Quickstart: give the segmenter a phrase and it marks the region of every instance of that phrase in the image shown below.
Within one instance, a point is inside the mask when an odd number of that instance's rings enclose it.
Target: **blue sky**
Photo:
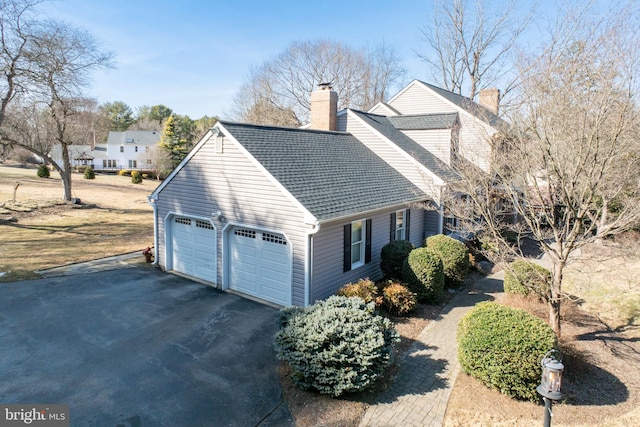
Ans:
[[[194,119],[207,115],[230,116],[233,97],[253,66],[258,66],[284,50],[290,42],[330,38],[356,47],[386,43],[396,48],[408,70],[407,78],[429,79],[425,64],[415,54],[422,49],[420,27],[431,22],[432,2],[427,0],[310,1],[300,0],[227,0],[185,0],[179,1],[147,0],[64,0],[44,4],[42,10],[50,17],[64,20],[91,32],[104,47],[115,54],[115,69],[96,72],[88,94],[102,101],[123,101],[134,109],[143,105],[165,104],[179,114],[185,114]]]

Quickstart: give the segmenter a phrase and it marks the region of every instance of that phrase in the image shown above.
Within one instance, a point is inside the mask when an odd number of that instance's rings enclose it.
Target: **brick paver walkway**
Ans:
[[[440,317],[429,323],[416,339],[415,343],[399,362],[399,371],[390,388],[383,393],[376,404],[372,404],[367,410],[359,427],[377,426],[381,427],[402,426],[438,427],[442,426],[449,397],[459,371],[457,356],[456,332],[459,321],[469,309],[479,301],[492,299],[491,294],[502,290],[503,271],[477,281],[471,290],[465,290],[458,292],[442,311]]]

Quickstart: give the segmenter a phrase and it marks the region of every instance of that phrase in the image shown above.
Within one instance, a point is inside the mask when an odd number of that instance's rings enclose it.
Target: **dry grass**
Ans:
[[[35,170],[0,166],[0,272],[4,273],[0,281],[9,281],[38,277],[33,271],[56,266],[139,250],[151,245],[153,241],[153,211],[146,198],[157,186],[159,182],[146,180],[141,184],[132,184],[130,177],[107,175],[97,175],[95,180],[84,180],[81,174],[73,174],[73,196],[81,199],[81,205],[62,203],[63,186],[59,177],[55,172],[50,179],[38,178]],[[14,204],[13,197],[15,182],[20,182]]]

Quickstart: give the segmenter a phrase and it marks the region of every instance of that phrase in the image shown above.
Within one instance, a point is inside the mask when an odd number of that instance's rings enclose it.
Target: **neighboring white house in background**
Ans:
[[[262,300],[281,305],[307,305],[334,294],[342,285],[367,277],[377,281],[382,275],[379,267],[381,247],[393,240],[408,240],[421,247],[426,237],[445,231],[440,192],[448,185],[460,179],[453,160],[461,156],[487,170],[490,157],[489,135],[496,132],[497,114],[465,98],[416,80],[385,104],[378,104],[369,113],[348,109],[337,112],[337,95],[326,84],[311,94],[311,124],[303,128],[288,128],[219,121],[150,196],[154,211],[156,262],[163,268]]]
[[[92,166],[94,170],[117,171],[122,169],[133,170],[147,170],[153,168],[153,148],[160,143],[161,132],[153,131],[110,131],[106,144],[86,145],[70,145],[69,150],[72,167],[79,166]],[[62,157],[60,145],[56,145],[51,156],[58,164],[62,166]]]

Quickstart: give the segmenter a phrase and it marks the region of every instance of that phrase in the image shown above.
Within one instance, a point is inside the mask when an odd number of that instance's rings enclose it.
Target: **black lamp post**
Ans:
[[[551,350],[545,354],[541,361],[542,369],[542,374],[541,383],[537,388],[537,392],[542,396],[545,403],[545,410],[544,427],[551,427],[552,403],[555,400],[560,400],[563,396],[560,390],[563,370],[564,366],[561,362],[561,353],[556,350]]]

